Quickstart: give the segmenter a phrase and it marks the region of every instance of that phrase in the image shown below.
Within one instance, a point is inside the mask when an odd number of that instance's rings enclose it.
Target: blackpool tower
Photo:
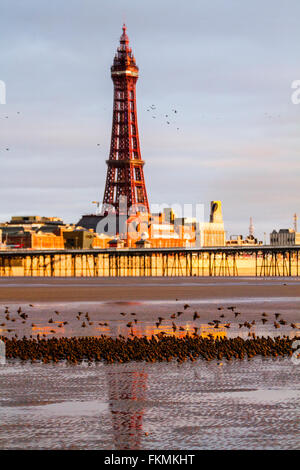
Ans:
[[[116,214],[119,214],[119,205],[121,199],[127,203],[127,210],[131,207],[136,211],[145,212],[150,213],[143,171],[144,162],[141,157],[139,140],[136,105],[136,84],[138,77],[138,68],[130,47],[125,25],[123,25],[123,32],[120,38],[120,44],[117,50],[111,69],[111,76],[114,86],[114,95],[112,129],[111,142],[109,158],[106,162],[108,167],[102,209],[103,212],[114,210]]]

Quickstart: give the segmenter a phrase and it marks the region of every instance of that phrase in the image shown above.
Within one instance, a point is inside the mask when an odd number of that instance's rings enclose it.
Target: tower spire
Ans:
[[[120,197],[127,197],[127,209],[132,207],[137,210],[149,213],[149,207],[143,171],[144,162],[141,158],[139,139],[136,104],[136,84],[138,77],[138,68],[130,47],[125,24],[123,24],[120,40],[120,44],[115,55],[111,69],[111,76],[114,86],[114,96],[112,129],[110,153],[107,162],[108,168],[103,203],[103,211],[113,207],[118,215]]]
[[[120,39],[120,44],[121,42],[125,42],[129,43],[129,39],[126,33],[127,28],[125,23],[124,22],[122,27],[123,33]]]

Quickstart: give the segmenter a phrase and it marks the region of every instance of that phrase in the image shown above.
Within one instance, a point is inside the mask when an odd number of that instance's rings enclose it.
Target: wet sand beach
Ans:
[[[298,426],[300,389],[299,366],[294,365],[289,358],[279,359],[263,359],[258,357],[251,360],[226,362],[221,368],[215,362],[159,363],[154,364],[136,363],[107,365],[102,363],[89,365],[46,364],[10,362],[1,372],[0,449],[228,449],[300,449]]]
[[[177,298],[181,300],[208,299],[257,298],[284,298],[289,297],[300,298],[300,279],[296,278],[188,278],[181,277],[173,278],[141,278],[134,277],[130,278],[0,278],[0,302],[24,302],[29,301],[48,302],[55,301],[59,302],[80,301],[161,300],[173,300]]]
[[[156,334],[161,331],[172,332],[172,314],[176,313],[176,326],[192,332],[193,327],[205,328],[206,332],[217,332],[209,323],[218,317],[222,321],[218,330],[229,336],[248,336],[249,329],[239,327],[239,323],[255,321],[256,325],[250,328],[258,335],[295,334],[299,330],[291,328],[290,322],[300,322],[300,284],[298,279],[292,278],[261,279],[245,278],[193,278],[118,278],[110,279],[76,278],[68,279],[26,278],[0,279],[0,313],[7,306],[11,314],[7,321],[3,312],[0,330],[0,334],[11,336],[17,333],[20,338],[24,335],[71,336],[127,335],[132,330],[125,326],[131,319],[135,334]],[[278,312],[287,324],[274,329],[274,312]],[[28,316],[23,322],[17,312],[19,308]],[[261,320],[263,311],[268,315],[268,321],[263,324]],[[237,318],[230,309],[232,305],[240,313]],[[200,317],[194,322],[193,315],[196,310]],[[163,318],[157,328],[156,323],[159,316]],[[226,330],[223,325],[229,322],[231,327]],[[87,311],[89,318],[82,327]],[[83,312],[79,318],[77,312]],[[178,311],[184,312],[177,316]],[[184,309],[186,303],[189,307]]]
[[[200,357],[194,360],[178,361],[174,355],[171,362],[150,363],[146,361],[122,363],[92,362],[86,360],[72,364],[65,360],[55,363],[8,358],[1,368],[0,419],[0,449],[300,449],[300,442],[296,424],[299,416],[300,380],[299,364],[286,354],[264,357],[259,354],[253,357],[245,355],[242,360],[237,357],[206,360]],[[127,336],[131,330],[138,337],[156,335],[164,331],[172,336],[172,321],[177,323],[176,337],[181,338],[197,326],[199,336],[217,333],[227,339],[239,337],[247,340],[251,334],[285,338],[286,344],[300,333],[300,280],[293,278],[125,278],[103,279],[81,278],[72,279],[2,278],[0,282],[0,311],[3,324],[0,333],[11,341],[24,335],[34,341],[39,337],[48,342],[66,338],[110,336],[114,338],[121,334]],[[216,318],[221,322],[216,330],[212,323]],[[274,327],[274,319],[287,322]],[[294,330],[291,326],[291,321],[298,325]],[[131,328],[125,327],[128,322],[133,323]],[[200,317],[194,319],[195,310]],[[157,324],[158,317],[164,318]]]

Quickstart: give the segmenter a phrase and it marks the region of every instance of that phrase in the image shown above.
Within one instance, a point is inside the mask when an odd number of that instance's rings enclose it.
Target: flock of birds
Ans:
[[[161,115],[164,119],[166,124],[169,125],[173,124],[172,123],[172,120],[178,112],[178,110],[176,109],[172,109],[170,114],[165,114]],[[147,108],[147,112],[149,112],[152,114],[152,118],[155,119],[159,116],[156,113],[157,107],[153,104]],[[179,130],[179,127],[176,127],[177,131]]]
[[[6,346],[6,358],[18,358],[24,361],[40,361],[44,363],[64,361],[75,364],[83,361],[112,363],[117,362],[121,363],[133,361],[158,362],[176,360],[180,363],[189,360],[193,362],[200,358],[207,361],[227,359],[229,362],[233,359],[250,359],[257,355],[276,358],[292,355],[291,339],[287,337],[264,337],[244,340],[240,337],[230,338],[204,338],[200,336],[193,336],[187,335],[181,338],[159,334],[150,338],[145,336],[141,337],[126,338],[122,336],[115,338],[103,335],[99,337],[88,336],[82,337],[64,337],[60,338],[54,337],[47,339],[38,337],[30,339],[25,337],[21,340],[5,338]]]
[[[177,127],[178,124],[173,119],[177,116],[178,112],[178,110],[174,108],[172,108],[170,112],[168,114],[162,113],[164,114],[157,114],[157,109],[156,105],[152,104],[146,108],[146,111],[150,113],[153,119],[157,119],[158,117],[162,117],[164,121],[168,126],[174,124],[175,124],[177,131],[179,131],[180,127]],[[273,115],[268,113],[264,113],[264,117],[268,119],[276,118],[276,117],[280,119],[281,115]],[[9,119],[9,115],[3,115],[5,116],[0,116],[0,119]],[[6,147],[4,151],[10,151],[10,147]],[[22,113],[18,110],[15,114],[19,115]],[[98,148],[100,145],[98,142],[97,144]],[[215,119],[219,119],[218,117]]]
[[[177,115],[178,111],[177,109],[172,109],[170,113],[171,114],[164,114],[163,116],[167,125],[171,125],[173,122],[172,120],[175,115]],[[155,105],[153,104],[147,108],[147,111],[152,113],[152,118],[155,119],[159,116],[158,115],[154,113],[157,109]],[[4,116],[0,116],[0,119],[9,119],[9,115],[2,115]],[[5,151],[10,151],[10,147],[5,147]],[[21,114],[20,110],[15,113],[18,115],[20,115]],[[97,143],[97,146],[100,147],[100,143]],[[179,129],[179,127],[177,127],[177,132]],[[1,152],[1,148],[0,150]]]
[[[68,321],[52,319],[62,314],[56,310],[55,315],[48,319],[48,325],[54,325],[57,329],[50,329],[51,337],[47,338],[47,334],[19,338],[16,333],[11,338],[4,336],[0,337],[6,344],[6,352],[7,358],[18,358],[22,360],[41,361],[45,362],[66,360],[73,363],[77,363],[84,360],[114,362],[142,361],[151,362],[176,360],[180,362],[202,358],[208,361],[212,360],[252,358],[257,355],[274,357],[281,356],[291,356],[293,351],[291,346],[293,339],[286,335],[271,337],[257,337],[252,329],[259,323],[265,325],[268,321],[276,330],[282,326],[289,326],[294,329],[299,329],[297,324],[287,322],[280,313],[268,314],[264,312],[259,320],[245,321],[238,324],[239,329],[244,328],[249,330],[247,340],[237,336],[230,338],[217,334],[221,327],[228,329],[237,325],[233,320],[239,318],[242,313],[237,311],[235,306],[227,306],[227,313],[231,312],[231,318],[225,318],[225,313],[221,313],[218,317],[207,324],[217,330],[215,334],[209,333],[202,336],[199,326],[193,326],[192,330],[176,324],[175,320],[180,318],[182,314],[189,315],[194,323],[202,317],[197,311],[192,312],[189,304],[185,304],[182,309],[166,318],[159,316],[155,324],[158,330],[165,321],[166,326],[171,323],[173,334],[169,334],[162,330],[150,336],[134,334],[134,326],[141,321],[136,318],[136,313],[119,312],[125,321],[124,325],[128,331],[127,336],[120,335],[115,338],[107,335],[95,336],[84,336],[60,337],[54,336],[63,326],[68,325]],[[10,312],[9,307],[5,307],[4,318],[0,325],[7,333],[11,333],[15,330],[9,327],[11,323],[19,322],[34,329],[37,325],[30,320],[30,316],[19,307],[14,315]],[[98,322],[92,321],[88,312],[76,312],[75,317],[82,329],[98,324],[102,326],[109,326],[108,322]],[[218,310],[225,310],[225,307],[218,307]],[[29,304],[29,308],[34,308],[34,304]],[[184,332],[180,336],[175,332]]]

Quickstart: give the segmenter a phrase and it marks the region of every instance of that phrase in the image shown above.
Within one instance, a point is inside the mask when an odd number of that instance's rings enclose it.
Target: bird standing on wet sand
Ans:
[[[275,357],[292,355],[292,340],[286,336],[273,338],[257,338],[253,332],[249,331],[248,336],[251,340],[244,340],[240,337],[234,338],[221,338],[215,339],[215,335],[209,334],[207,339],[197,336],[197,326],[191,336],[185,328],[180,327],[180,331],[185,332],[185,336],[177,337],[173,335],[169,336],[164,332],[157,333],[155,341],[144,336],[139,339],[130,329],[130,338],[126,339],[121,335],[115,339],[104,335],[100,337],[91,337],[55,338],[43,339],[39,336],[35,339],[30,340],[25,337],[20,340],[6,338],[7,353],[9,358],[18,357],[24,360],[41,361],[46,363],[64,360],[75,364],[79,362],[88,360],[90,364],[93,360],[97,362],[102,360],[110,363],[115,362],[144,361],[148,362],[165,361],[170,362],[174,357],[181,363],[189,359],[193,361],[200,357],[207,361],[216,359],[220,361],[224,358],[228,360],[237,359],[252,358],[257,355]],[[47,338],[44,333],[42,338]],[[62,346],[59,350],[56,346]],[[49,332],[54,334],[55,330]]]
[[[183,308],[185,309],[183,310],[185,310],[190,307],[188,304],[185,304]]]

